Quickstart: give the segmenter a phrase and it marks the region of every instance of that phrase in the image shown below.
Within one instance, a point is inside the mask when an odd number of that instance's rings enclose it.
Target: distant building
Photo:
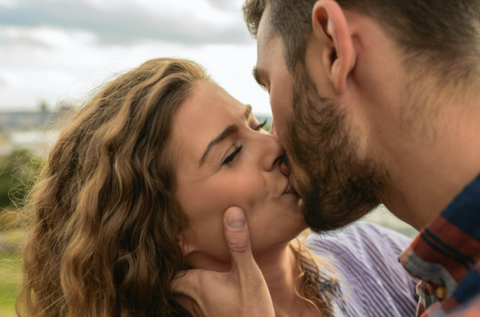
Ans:
[[[63,107],[59,110],[53,112],[45,110],[47,109],[42,107],[42,111],[32,112],[0,112],[0,132],[29,131],[48,130],[55,129],[60,124],[63,119],[68,120],[73,112],[73,108],[69,107]]]
[[[0,155],[8,155],[17,149],[22,148],[28,149],[37,155],[44,156],[48,154],[48,150],[66,121],[74,114],[74,109],[70,107],[63,107],[56,111],[47,111],[46,107],[42,105],[41,111],[33,112],[0,112]]]
[[[0,155],[8,155],[17,149],[22,148],[28,149],[37,155],[46,156],[50,147],[56,139],[60,131],[65,125],[75,112],[75,109],[71,107],[63,107],[59,110],[51,112],[43,104],[40,111],[34,112],[0,112]],[[259,122],[267,121],[267,125],[270,125],[272,121],[271,115],[265,114],[256,114],[255,116]]]

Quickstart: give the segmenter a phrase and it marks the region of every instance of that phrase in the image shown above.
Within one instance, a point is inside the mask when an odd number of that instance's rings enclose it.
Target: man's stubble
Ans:
[[[384,192],[386,174],[379,164],[374,163],[371,159],[360,159],[357,154],[357,146],[352,138],[346,125],[346,114],[340,110],[340,105],[330,99],[322,97],[317,91],[310,77],[304,68],[298,67],[293,88],[293,115],[287,124],[286,147],[289,154],[304,173],[306,179],[296,178],[300,193],[303,200],[303,210],[305,221],[314,232],[325,232],[343,227],[357,220],[380,204],[380,199]]]

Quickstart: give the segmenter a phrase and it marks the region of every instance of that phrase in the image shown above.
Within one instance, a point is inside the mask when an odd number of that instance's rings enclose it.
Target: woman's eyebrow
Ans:
[[[201,167],[205,160],[208,154],[212,147],[218,144],[224,140],[231,135],[239,131],[239,126],[235,124],[231,125],[230,125],[223,131],[213,140],[209,143],[199,162],[199,167]],[[246,105],[245,114],[245,119],[248,120],[252,112],[252,106],[250,105]]]
[[[231,125],[230,125],[221,133],[213,140],[209,143],[206,149],[199,162],[199,167],[203,164],[209,152],[214,145],[216,145],[221,142],[229,136],[239,130],[239,126],[235,124]]]

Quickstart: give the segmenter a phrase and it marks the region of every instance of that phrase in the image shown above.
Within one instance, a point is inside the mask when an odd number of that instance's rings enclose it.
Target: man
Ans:
[[[480,162],[480,0],[413,0],[405,1],[383,0],[248,0],[244,6],[245,18],[250,31],[257,39],[258,51],[255,79],[269,92],[276,131],[288,154],[292,183],[304,200],[304,212],[307,223],[316,231],[333,230],[355,221],[381,202],[398,217],[422,232],[399,259],[409,272],[423,280],[417,287],[420,297],[417,316],[480,316]],[[232,272],[244,270],[245,274],[233,273],[227,276],[232,290],[237,288],[237,297],[228,298],[244,309],[244,316],[269,316],[271,309],[255,265],[249,262],[247,227],[231,231],[226,225],[226,236],[232,249],[232,257],[240,258]],[[203,311],[215,311],[215,295],[203,294]],[[226,224],[233,214],[241,218],[239,210],[228,210],[225,217]],[[248,308],[239,303],[250,303]],[[241,238],[230,239],[233,234]]]

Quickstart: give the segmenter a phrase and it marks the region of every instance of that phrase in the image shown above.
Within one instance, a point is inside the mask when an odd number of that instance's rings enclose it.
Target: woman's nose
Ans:
[[[276,168],[279,168],[281,165],[285,151],[278,138],[276,135],[268,134],[263,134],[261,138],[264,138],[262,146],[262,155],[261,153],[262,161],[262,166],[265,171],[269,171]]]

